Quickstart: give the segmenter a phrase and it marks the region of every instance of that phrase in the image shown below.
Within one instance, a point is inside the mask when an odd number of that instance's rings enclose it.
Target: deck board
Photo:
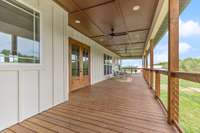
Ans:
[[[175,133],[176,131],[171,126],[167,124],[167,119],[165,114],[157,101],[156,101],[152,92],[147,86],[141,75],[138,74],[123,80],[117,78],[109,79],[89,87],[84,88],[70,94],[70,98],[69,102],[64,103],[57,106],[49,110],[24,121],[5,130],[1,133],[32,133],[36,132],[41,133],[80,133],[78,132],[85,133],[142,133]]]

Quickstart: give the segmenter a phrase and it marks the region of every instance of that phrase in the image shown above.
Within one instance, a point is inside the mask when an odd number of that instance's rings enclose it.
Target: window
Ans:
[[[112,57],[108,55],[104,54],[104,75],[107,75],[112,74]]]
[[[0,0],[0,53],[0,63],[40,63],[40,17],[39,13],[30,9],[19,3],[14,0],[4,1]]]

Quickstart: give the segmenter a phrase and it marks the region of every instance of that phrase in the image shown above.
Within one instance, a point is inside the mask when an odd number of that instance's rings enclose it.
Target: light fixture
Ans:
[[[76,25],[77,24],[80,24],[80,20],[75,20]]]
[[[141,8],[140,7],[139,5],[136,5],[133,7],[133,11],[137,11]]]

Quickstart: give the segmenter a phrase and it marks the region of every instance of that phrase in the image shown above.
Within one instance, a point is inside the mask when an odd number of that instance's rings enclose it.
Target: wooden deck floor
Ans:
[[[127,80],[112,79],[104,81],[93,86],[85,88],[75,92],[70,95],[70,102],[62,104],[38,115],[31,118],[8,129],[2,132],[5,133],[31,133],[35,132],[46,133],[52,133],[56,132],[65,133],[127,133],[174,133],[175,131],[172,127],[168,125],[166,121],[166,117],[163,112],[160,106],[154,98],[152,92],[148,88],[141,75],[137,75],[132,78],[128,78]]]

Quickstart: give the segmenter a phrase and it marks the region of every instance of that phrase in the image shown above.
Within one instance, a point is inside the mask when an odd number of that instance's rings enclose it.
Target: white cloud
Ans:
[[[163,53],[155,54],[155,58],[156,56],[155,60],[155,64],[162,62],[164,62],[168,61],[168,52]]]
[[[183,21],[180,19],[179,22],[179,28],[180,36],[185,37],[193,36],[196,35],[200,35],[200,23],[193,20]]]
[[[162,62],[164,62],[168,61],[168,44],[164,44],[166,45],[158,45],[155,50],[155,62],[156,64]],[[185,42],[180,42],[179,45],[179,52],[180,56],[182,54],[184,54],[190,50],[191,46],[191,45]]]
[[[155,62],[156,64],[161,62],[165,62],[168,61],[168,45],[166,44],[164,45],[157,45],[156,49],[155,50]]]
[[[180,54],[186,53],[188,50],[189,52],[189,50],[191,47],[191,45],[185,42],[181,42],[179,45],[179,50]]]

